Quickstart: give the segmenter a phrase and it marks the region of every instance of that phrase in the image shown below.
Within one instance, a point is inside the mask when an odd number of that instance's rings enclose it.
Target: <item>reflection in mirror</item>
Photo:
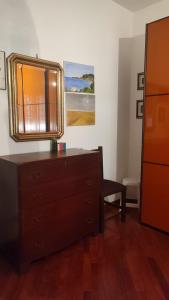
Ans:
[[[59,64],[37,59],[25,57],[13,53],[8,59],[8,72],[9,92],[10,114],[13,114],[10,118],[11,130],[11,136],[16,140],[42,139],[45,138],[60,137],[63,133],[63,71]]]
[[[57,110],[56,112],[57,104],[57,88],[56,84],[57,80],[57,72],[52,70],[46,70],[42,68],[35,67],[22,64],[17,64],[17,84],[18,100],[17,98],[19,131],[20,133],[29,132],[36,132],[57,131]]]

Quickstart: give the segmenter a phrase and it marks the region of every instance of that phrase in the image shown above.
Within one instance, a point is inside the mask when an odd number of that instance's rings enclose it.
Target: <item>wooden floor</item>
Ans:
[[[14,272],[13,268],[0,256],[0,300],[45,300],[49,299],[66,300],[121,300],[125,299],[130,300],[160,300],[165,299],[169,300],[169,236],[145,227],[137,223],[136,210],[132,209],[128,213],[127,222],[120,224],[119,215],[106,222],[106,229],[104,235],[100,234],[94,237],[89,237],[61,252],[33,264],[29,272],[20,276]]]

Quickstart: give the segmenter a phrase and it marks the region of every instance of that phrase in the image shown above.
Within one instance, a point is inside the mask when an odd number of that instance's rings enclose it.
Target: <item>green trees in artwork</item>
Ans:
[[[85,87],[85,88],[81,90],[81,92],[88,93],[94,93],[94,75],[92,74],[83,74],[83,77],[82,75],[81,79],[91,82],[90,87]]]

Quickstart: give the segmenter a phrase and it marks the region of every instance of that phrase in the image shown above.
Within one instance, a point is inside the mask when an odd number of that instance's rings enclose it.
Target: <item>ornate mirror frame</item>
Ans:
[[[8,80],[9,106],[9,115],[10,131],[10,135],[16,142],[20,141],[41,140],[46,139],[59,138],[63,135],[64,131],[63,110],[63,96],[64,92],[63,81],[63,70],[60,64],[53,62],[23,55],[12,53],[7,59]],[[56,107],[57,114],[56,118],[57,122],[57,131],[52,131],[39,132],[41,131],[33,132],[26,132],[22,133],[19,131],[18,102],[18,98],[17,75],[17,66],[18,64],[31,66],[39,68],[43,68],[46,70],[54,72],[52,73],[57,73],[56,90],[56,101],[57,109]]]

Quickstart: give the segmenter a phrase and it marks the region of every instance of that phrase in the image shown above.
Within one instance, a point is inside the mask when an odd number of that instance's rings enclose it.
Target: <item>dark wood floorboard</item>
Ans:
[[[103,300],[169,300],[169,236],[143,226],[137,222],[137,209],[130,209],[125,223],[120,223],[120,217],[116,216],[106,222],[106,226],[105,233],[90,237],[84,239],[61,252],[39,261],[33,264],[28,272],[22,275],[18,275],[4,258],[0,255],[0,300]]]

